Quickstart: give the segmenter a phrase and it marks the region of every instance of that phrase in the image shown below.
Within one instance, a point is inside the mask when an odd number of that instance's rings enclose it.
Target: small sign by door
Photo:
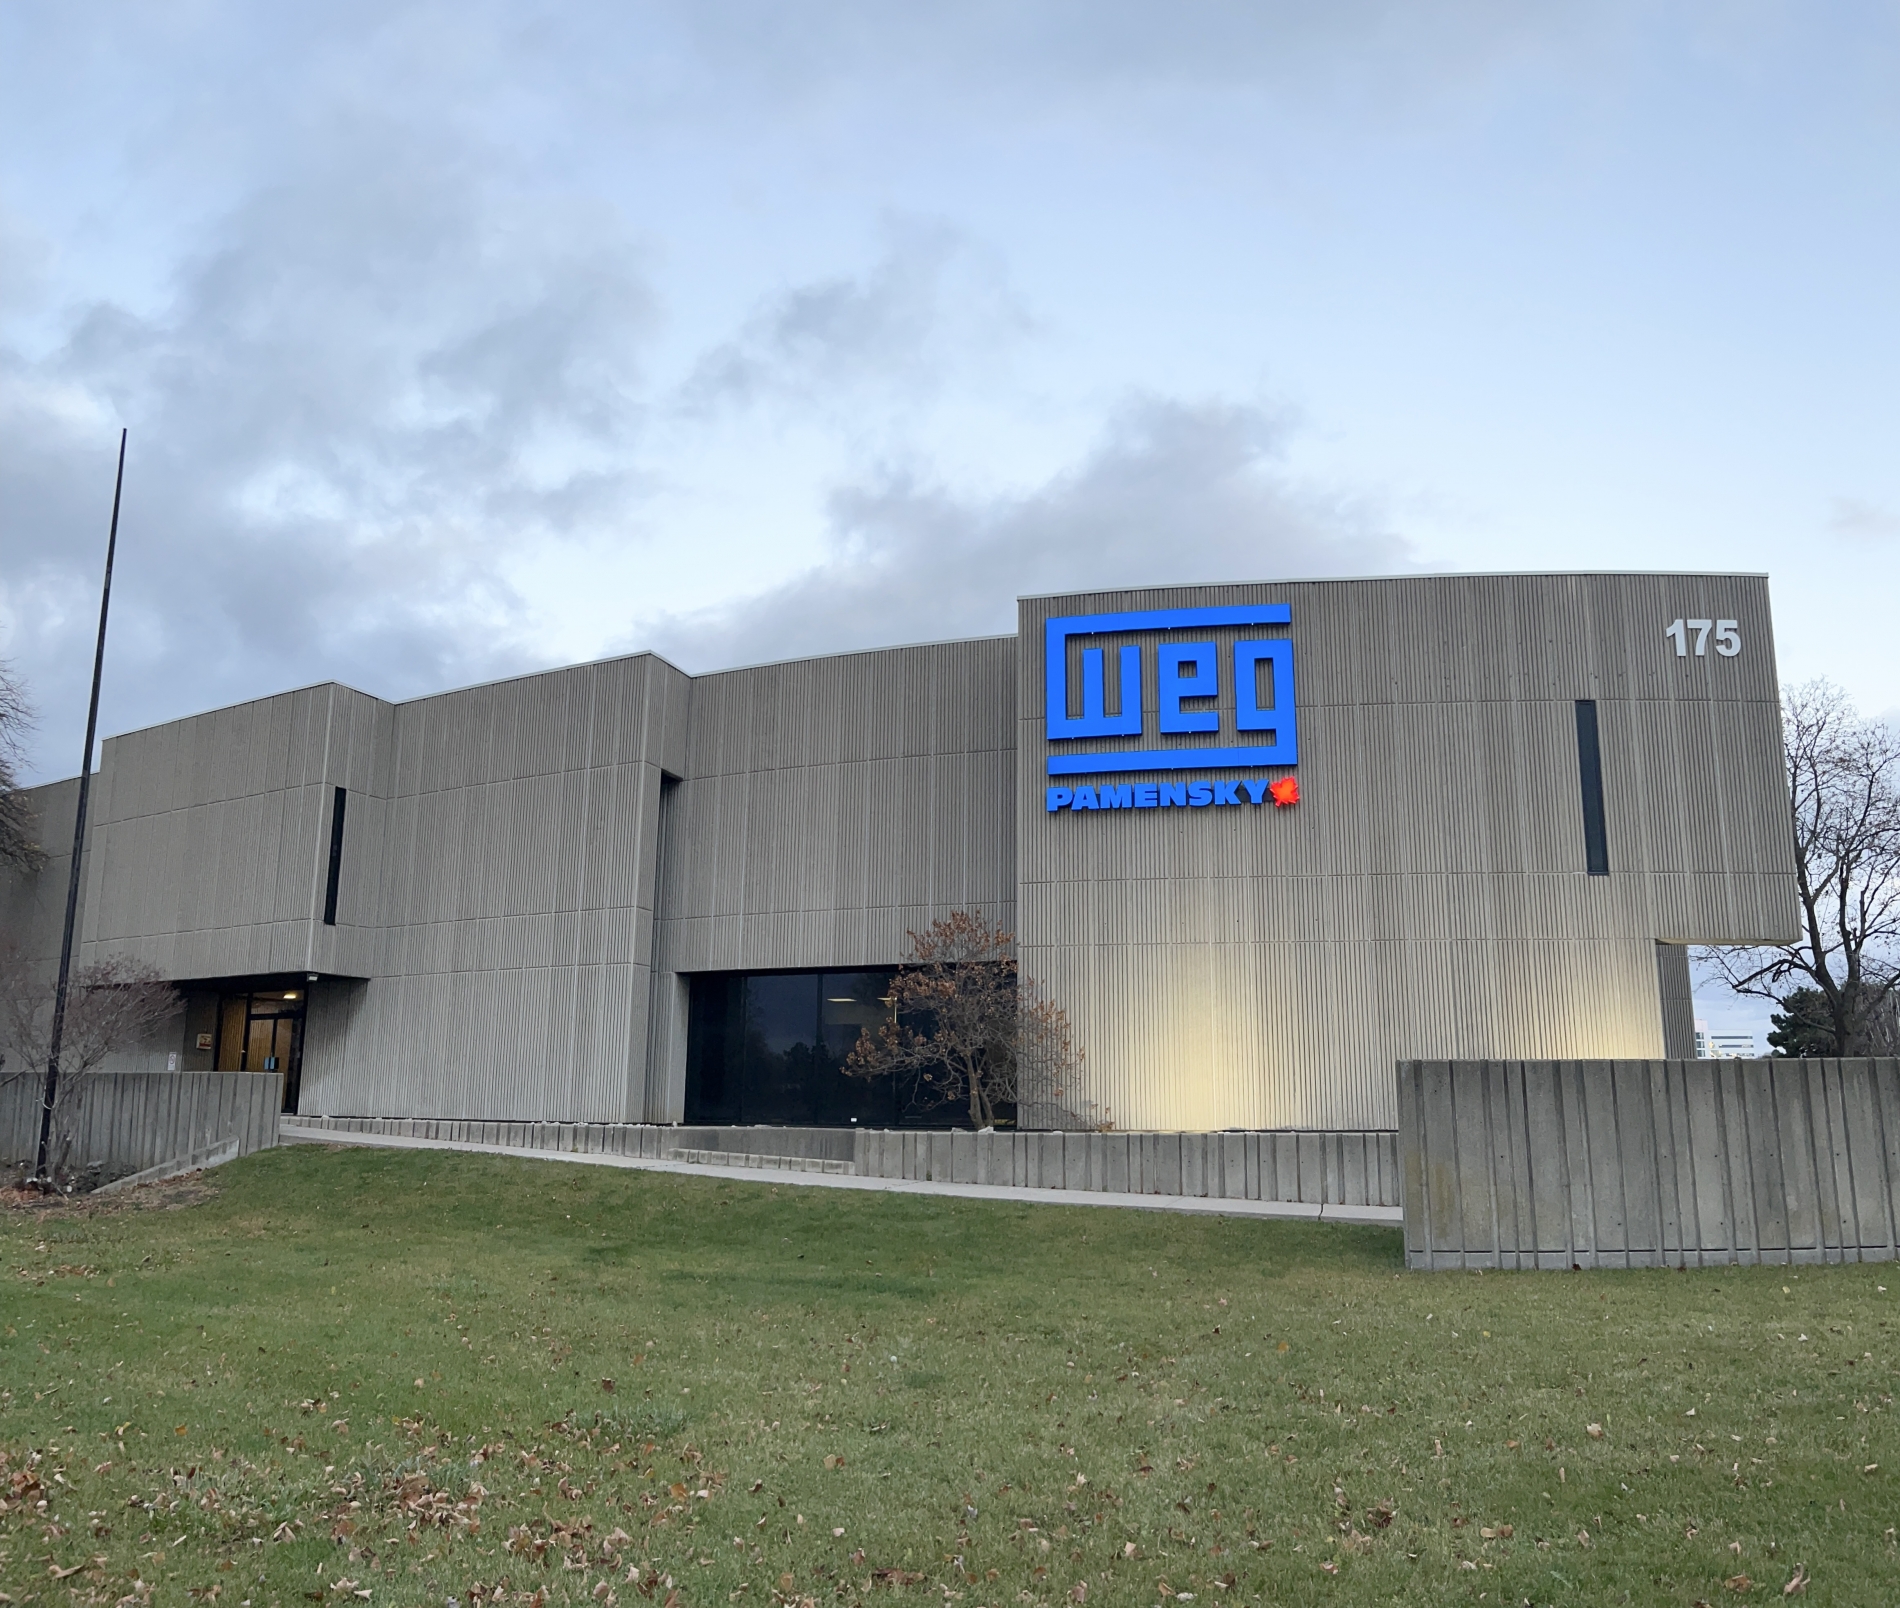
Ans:
[[[210,1052],[213,1048],[213,1034],[209,1032],[201,1032],[196,1035],[195,1048],[201,1052]]]

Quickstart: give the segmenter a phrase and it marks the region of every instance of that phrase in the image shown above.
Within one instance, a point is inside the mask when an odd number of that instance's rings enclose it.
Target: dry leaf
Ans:
[[[1593,1422],[1586,1426],[1586,1432],[1591,1439],[1601,1439],[1605,1436],[1602,1424]]]
[[[1745,1574],[1739,1574],[1728,1578],[1724,1582],[1725,1587],[1733,1592],[1746,1593],[1752,1588],[1752,1580]]]
[[[1791,1596],[1803,1593],[1809,1583],[1810,1578],[1807,1574],[1804,1566],[1797,1565],[1793,1575],[1783,1588],[1783,1596]]]

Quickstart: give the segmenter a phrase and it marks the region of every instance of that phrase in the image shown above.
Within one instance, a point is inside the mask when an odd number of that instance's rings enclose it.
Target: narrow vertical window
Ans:
[[[335,927],[336,921],[345,821],[347,795],[345,787],[339,786],[334,789],[334,794],[323,924]]]
[[[1597,705],[1595,700],[1577,700],[1575,705],[1586,869],[1590,876],[1609,876],[1609,867]]]

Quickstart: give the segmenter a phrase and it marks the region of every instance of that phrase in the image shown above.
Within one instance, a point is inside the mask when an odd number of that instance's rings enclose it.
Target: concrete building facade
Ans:
[[[1685,944],[1772,941],[1792,933],[1794,905],[1768,587],[1761,576],[1640,575],[1430,577],[1175,588],[1021,601],[1016,636],[853,653],[692,677],[647,653],[394,704],[328,683],[109,739],[94,783],[80,956],[139,955],[181,986],[180,1021],[141,1065],[278,1070],[303,1114],[568,1121],[819,1120],[839,1109],[827,1082],[916,929],[953,910],[977,909],[1017,931],[1024,964],[1068,1011],[1085,1054],[1072,1120],[1144,1128],[1393,1128],[1398,1060],[1693,1056]],[[34,965],[56,955],[66,862],[0,889],[3,931]],[[69,839],[74,783],[35,793],[48,847]]]

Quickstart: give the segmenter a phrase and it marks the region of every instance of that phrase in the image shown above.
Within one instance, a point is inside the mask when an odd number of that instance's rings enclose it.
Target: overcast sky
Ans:
[[[801,652],[1012,629],[1015,594],[1130,582],[1503,568],[1749,569],[1772,574],[1783,679],[1835,678],[1870,711],[1900,710],[1900,226],[1900,11],[1890,4],[1627,4],[967,0],[955,6],[731,0],[597,4],[27,4],[0,7],[0,640],[42,711],[31,775],[75,772],[118,426],[132,430],[104,732],[332,677],[388,698],[646,646],[695,671]]]

